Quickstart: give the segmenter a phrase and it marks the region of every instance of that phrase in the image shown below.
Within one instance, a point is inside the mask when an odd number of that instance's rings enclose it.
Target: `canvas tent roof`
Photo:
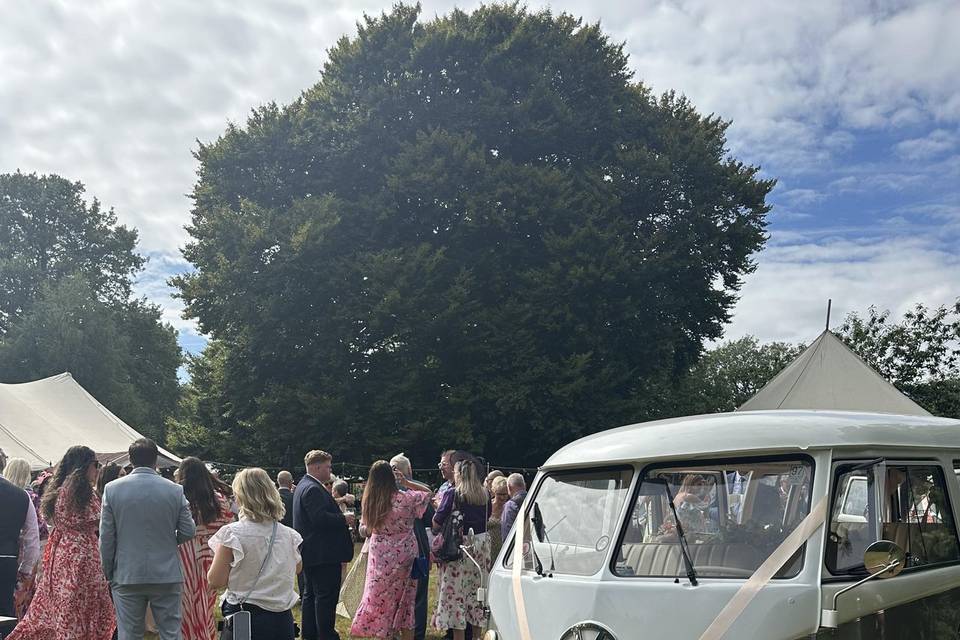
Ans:
[[[29,461],[34,470],[43,469],[55,464],[70,446],[81,444],[88,446],[98,453],[125,452],[131,442],[143,436],[103,406],[78,383],[69,372],[48,378],[22,384],[0,384],[0,446],[9,457],[22,457]],[[160,455],[175,463],[181,459],[161,448]]]
[[[826,330],[795,360],[785,368],[754,396],[740,407],[738,411],[781,409],[845,410],[908,415],[927,416],[931,414],[911,400],[884,379],[854,353],[832,332]]]

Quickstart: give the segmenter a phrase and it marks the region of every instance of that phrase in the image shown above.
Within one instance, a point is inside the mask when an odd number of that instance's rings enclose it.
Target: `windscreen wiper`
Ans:
[[[644,481],[656,484],[662,484],[666,492],[671,510],[674,515],[679,544],[683,561],[686,569],[686,575],[693,587],[698,585],[697,575],[690,555],[688,545],[676,507],[674,503],[674,498],[668,482],[662,478],[649,478]]]
[[[532,515],[528,512],[527,519],[531,524],[534,531],[534,537],[540,539],[543,529],[543,524],[542,517],[540,513],[538,505],[534,504],[532,509],[533,513]],[[533,556],[535,572],[541,577],[545,577],[546,573],[543,568],[543,565],[536,550],[535,540],[531,537],[530,544],[530,548]]]

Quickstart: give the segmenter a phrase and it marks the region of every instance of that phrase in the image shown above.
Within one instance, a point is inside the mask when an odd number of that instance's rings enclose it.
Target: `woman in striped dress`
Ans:
[[[193,456],[183,460],[177,472],[177,481],[183,486],[184,494],[188,500],[197,529],[195,537],[178,548],[184,580],[183,585],[181,607],[182,618],[181,635],[183,640],[214,640],[216,636],[214,610],[216,593],[208,586],[207,575],[213,560],[213,553],[208,544],[209,539],[223,526],[234,520],[234,515],[225,496],[217,490],[217,484],[213,476],[201,460]]]

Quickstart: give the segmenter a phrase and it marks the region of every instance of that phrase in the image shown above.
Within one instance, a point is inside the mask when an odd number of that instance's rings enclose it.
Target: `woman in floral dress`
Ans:
[[[460,517],[464,543],[468,545],[472,558],[481,566],[480,570],[468,557],[440,563],[438,574],[439,592],[437,605],[433,618],[434,627],[441,630],[452,630],[452,640],[464,640],[467,624],[471,625],[474,638],[480,638],[486,617],[483,605],[477,600],[477,590],[482,586],[484,574],[489,571],[491,564],[491,537],[486,531],[490,498],[481,480],[479,464],[473,457],[456,462],[454,469],[454,484],[443,492],[433,523],[433,531],[439,534],[448,518]],[[472,528],[474,534],[471,539],[468,534]]]
[[[428,487],[407,479],[401,472],[392,470],[390,464],[383,460],[373,463],[362,499],[362,516],[361,525],[370,536],[366,582],[362,599],[353,621],[350,632],[352,636],[373,638],[392,639],[398,632],[403,640],[412,640],[415,623],[414,609],[416,596],[416,582],[412,576],[413,563],[419,551],[413,528],[415,519],[422,517],[431,497]]]
[[[183,460],[177,472],[177,481],[182,485],[197,527],[195,537],[178,547],[179,555],[184,579],[181,602],[181,636],[183,640],[213,640],[217,637],[214,613],[216,592],[209,587],[207,575],[213,560],[213,551],[208,545],[210,538],[223,526],[234,520],[234,515],[225,496],[218,491],[214,477],[201,460],[193,456]]]
[[[116,624],[109,588],[103,574],[98,548],[98,533],[101,504],[93,489],[99,467],[94,452],[86,446],[74,446],[67,451],[42,499],[42,511],[46,521],[54,526],[44,552],[42,573],[37,583],[36,593],[25,618],[20,621],[8,640],[111,640]]]

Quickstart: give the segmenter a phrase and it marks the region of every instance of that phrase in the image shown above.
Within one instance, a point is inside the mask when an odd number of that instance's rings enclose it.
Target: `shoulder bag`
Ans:
[[[225,617],[220,630],[220,640],[252,640],[251,616],[249,611],[243,610],[243,606],[252,594],[271,556],[277,532],[278,524],[274,521],[272,533],[267,553],[252,586],[239,602],[240,610]]]

